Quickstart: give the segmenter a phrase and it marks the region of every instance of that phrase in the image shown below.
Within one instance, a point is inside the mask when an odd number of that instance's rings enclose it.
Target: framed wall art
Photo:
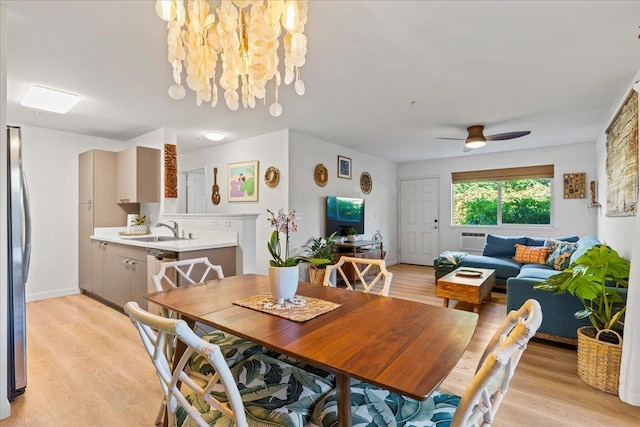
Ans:
[[[638,94],[633,90],[620,108],[606,132],[606,164],[607,186],[607,216],[613,217],[628,216],[635,216],[637,211],[638,187]]]
[[[232,163],[227,165],[227,174],[228,202],[247,202],[258,201],[258,182],[257,178],[259,173],[259,161],[248,161],[246,162]]]
[[[341,178],[351,179],[351,158],[346,157],[338,155],[337,160],[338,177]]]
[[[563,175],[564,189],[564,199],[581,198],[586,198],[586,173],[569,173]]]

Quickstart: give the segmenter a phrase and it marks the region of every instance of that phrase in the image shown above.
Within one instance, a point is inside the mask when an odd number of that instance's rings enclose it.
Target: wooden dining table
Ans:
[[[149,301],[179,313],[188,322],[200,322],[249,340],[333,373],[336,375],[339,426],[351,426],[350,378],[355,378],[418,400],[426,399],[454,367],[463,354],[473,335],[478,321],[478,314],[435,306],[413,301],[300,282],[296,295],[334,302],[341,306],[302,323],[234,304],[244,298],[269,293],[266,275],[245,274],[150,294],[146,297]]]

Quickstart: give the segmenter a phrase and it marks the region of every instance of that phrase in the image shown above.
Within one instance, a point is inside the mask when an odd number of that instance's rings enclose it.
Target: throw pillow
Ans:
[[[551,248],[542,246],[527,246],[516,244],[515,247],[515,255],[513,259],[517,262],[524,264],[545,264],[548,257],[551,251]]]
[[[553,251],[546,261],[547,265],[557,270],[562,270],[566,269],[569,265],[571,256],[577,248],[576,243],[566,242],[562,241],[558,241],[553,244]]]

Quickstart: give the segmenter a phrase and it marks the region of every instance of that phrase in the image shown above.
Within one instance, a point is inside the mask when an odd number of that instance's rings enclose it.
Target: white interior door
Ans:
[[[187,202],[187,213],[205,213],[205,199],[206,201],[205,177],[203,173],[187,173],[187,195],[188,193]]]
[[[423,265],[433,265],[433,260],[439,255],[438,178],[422,178],[420,179],[408,179],[400,181],[400,263]]]

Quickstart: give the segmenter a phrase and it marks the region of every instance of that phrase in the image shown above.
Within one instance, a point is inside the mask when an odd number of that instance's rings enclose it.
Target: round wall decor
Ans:
[[[361,191],[365,194],[369,194],[372,190],[372,180],[371,175],[367,172],[363,172],[360,177],[360,185]]]
[[[328,172],[326,167],[322,164],[317,164],[314,171],[314,178],[315,182],[318,186],[322,187],[326,186],[328,179]]]
[[[279,182],[279,170],[272,166],[268,168],[267,169],[264,177],[266,185],[270,188],[273,188],[277,186]]]

